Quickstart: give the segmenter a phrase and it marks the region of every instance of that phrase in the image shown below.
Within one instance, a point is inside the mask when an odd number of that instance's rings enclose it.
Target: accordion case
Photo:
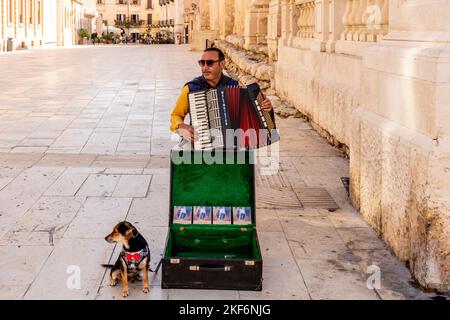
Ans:
[[[214,150],[207,152],[222,160],[215,164],[209,164],[205,163],[203,151],[173,151],[171,156],[190,160],[180,164],[171,161],[169,229],[162,261],[162,277],[161,284],[162,288],[197,289],[241,290],[258,291],[262,290],[262,269],[263,263],[256,229],[255,204],[255,177],[253,161],[250,161],[254,155],[251,150],[237,151]],[[245,207],[251,209],[251,220],[246,224],[176,224],[173,219],[174,208],[179,206],[194,207],[198,206],[215,207]]]
[[[194,150],[205,150],[221,148],[230,149],[254,149],[267,146],[279,140],[279,134],[275,124],[274,113],[262,110],[263,97],[259,85],[255,83],[244,88],[234,87],[225,87],[190,93],[188,96],[191,124],[197,128],[196,139],[194,146]]]

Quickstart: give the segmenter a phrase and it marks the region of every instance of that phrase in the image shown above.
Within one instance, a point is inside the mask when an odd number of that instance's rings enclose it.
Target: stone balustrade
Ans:
[[[346,7],[342,22],[344,26],[344,30],[341,36],[341,40],[368,42],[375,42],[380,40],[388,31],[388,12],[389,0],[346,0]]]
[[[315,1],[307,0],[299,0],[295,2],[296,8],[298,11],[299,17],[297,23],[298,29],[297,33],[297,37],[304,38],[313,38],[315,30]]]

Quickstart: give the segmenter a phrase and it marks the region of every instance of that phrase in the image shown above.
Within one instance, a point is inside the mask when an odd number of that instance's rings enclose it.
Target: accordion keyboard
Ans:
[[[222,128],[220,110],[220,104],[217,90],[210,90],[207,94],[207,99],[209,102],[209,106],[208,110],[209,116],[210,134],[212,142],[213,148],[221,148],[224,146],[224,142]]]
[[[188,97],[189,101],[191,118],[192,124],[196,129],[196,133],[194,145],[195,149],[213,149],[209,127],[208,110],[206,96],[206,91],[191,93]]]

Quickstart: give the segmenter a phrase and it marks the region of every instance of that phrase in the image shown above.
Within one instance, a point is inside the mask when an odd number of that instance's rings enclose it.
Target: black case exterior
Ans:
[[[198,258],[170,257],[164,256],[162,260],[162,274],[161,287],[164,289],[200,289],[233,290],[261,291],[263,279],[263,264],[256,227],[254,229],[254,237],[256,241],[257,250],[259,251],[260,259],[220,259]],[[255,188],[254,173],[253,176],[252,187],[253,193],[252,197],[253,219],[253,224],[256,224],[255,196],[254,192]],[[166,242],[165,253],[171,241],[171,229],[169,225],[169,231]],[[172,209],[171,207],[169,221],[172,226]],[[171,197],[170,204],[172,207],[172,186],[170,187]],[[172,168],[170,183],[172,184]],[[245,229],[246,225],[241,227]]]
[[[164,258],[162,262],[162,288],[167,289],[173,288],[184,289],[205,289],[262,291],[262,261],[249,261],[250,265],[246,265],[245,260],[233,259],[235,260],[207,259],[177,258]]]

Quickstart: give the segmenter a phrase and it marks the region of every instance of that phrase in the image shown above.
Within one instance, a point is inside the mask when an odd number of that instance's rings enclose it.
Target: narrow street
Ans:
[[[166,240],[169,208],[169,151],[176,143],[169,131],[170,113],[183,84],[199,74],[197,63],[200,53],[188,51],[188,47],[183,45],[119,46],[83,47],[67,49],[40,49],[0,54],[0,93],[0,259],[0,299],[122,299],[121,286],[113,287],[108,286],[108,271],[100,265],[114,262],[121,248],[107,243],[104,238],[118,221],[127,220],[134,224],[150,243],[153,270],[162,255]],[[341,179],[348,176],[348,159],[323,139],[302,118],[276,119],[281,135],[279,172],[271,176],[257,175],[257,226],[264,264],[263,292],[198,290],[163,290],[160,286],[160,273],[150,275],[151,289],[149,294],[142,293],[140,283],[131,284],[129,299],[430,299],[436,295],[417,289],[405,264],[395,257],[351,205]],[[81,288],[70,288],[67,283],[74,265],[81,273]]]

